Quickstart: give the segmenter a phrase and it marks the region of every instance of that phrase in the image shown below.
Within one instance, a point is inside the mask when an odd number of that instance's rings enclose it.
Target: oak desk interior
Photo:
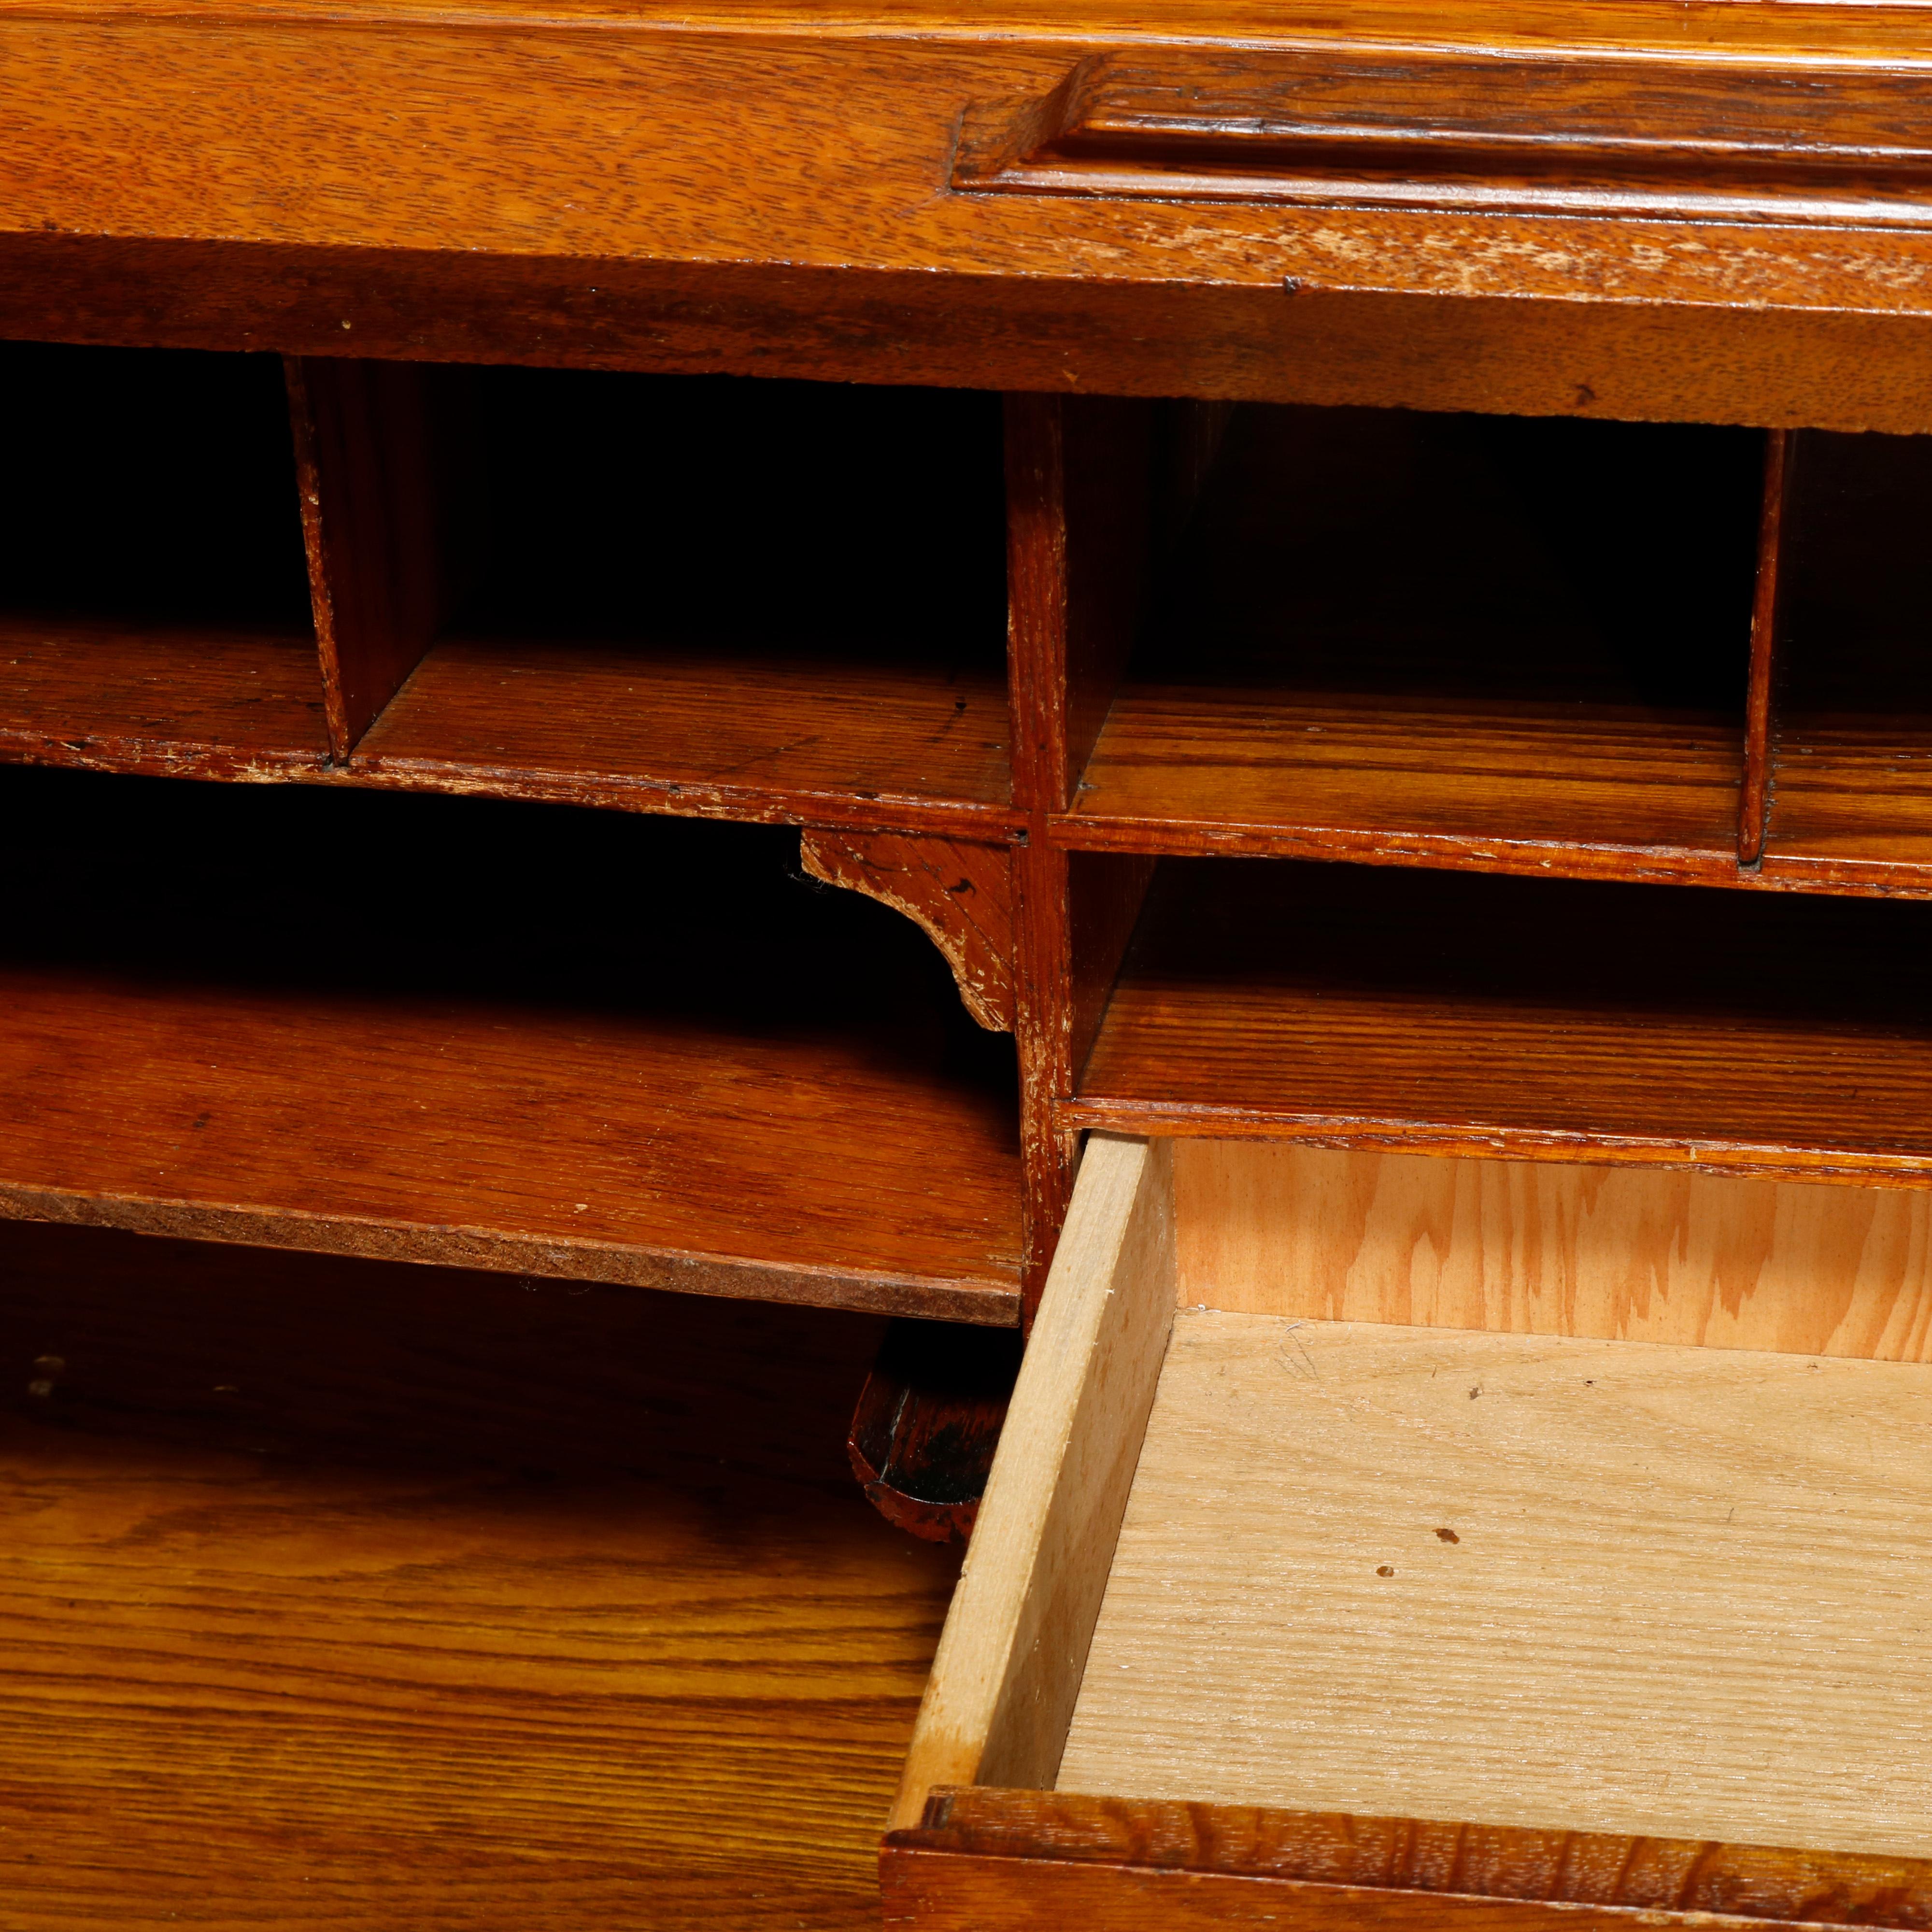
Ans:
[[[79,1],[0,5],[0,1236],[6,1358],[0,1916],[23,1926],[868,1923],[875,1847],[954,1570],[866,1512],[839,1444],[887,1318],[1033,1336],[885,1852],[889,1914],[917,1926],[1550,1916],[1666,1911],[1918,1928],[1930,1918],[1912,1588],[1925,1524],[1907,1465],[1924,1424],[1932,883],[1932,146],[1927,15],[1907,5],[1300,6],[833,9]],[[1784,1594],[1720,1614],[1676,1518],[1616,1493],[1633,1458],[1697,1514],[1748,1464],[1779,1504],[1726,1546]],[[1778,1729],[1751,1649],[1774,1640],[1856,1753]],[[1621,1609],[1656,1669],[1597,1668],[1604,1564],[1650,1579]],[[1266,1680],[1286,1618],[1325,1663],[1328,1705]],[[1548,1395],[1566,1379],[1640,1390],[1600,1436]],[[1438,1415],[1424,1386],[1465,1367],[1491,1406]],[[926,1443],[958,1419],[938,1388],[910,1396]],[[1203,1532],[1198,1485],[1250,1542]],[[1285,1504],[1321,1468],[1328,1514]]]

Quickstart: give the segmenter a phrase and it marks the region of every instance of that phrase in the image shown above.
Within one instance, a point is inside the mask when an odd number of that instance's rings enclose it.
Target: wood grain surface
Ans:
[[[926,391],[675,380],[502,368],[431,374],[429,412],[448,499],[440,534],[442,568],[464,580],[439,642],[360,748],[355,775],[378,782],[560,798],[676,813],[916,826],[933,819],[999,836],[1010,824],[998,416],[992,398]]]
[[[314,641],[296,630],[270,632],[9,613],[0,616],[0,758],[92,770],[273,780],[319,773],[328,752]]]
[[[436,644],[362,746],[350,772],[360,782],[413,789],[525,797],[670,814],[782,822],[927,829],[998,837],[1016,820],[1006,805],[1006,704],[1000,673],[727,654],[701,646],[645,650],[631,644],[450,638]]]
[[[1174,1143],[1179,1303],[1229,1312],[1905,1360],[1932,1359],[1932,1193],[1922,1190],[1780,1183],[1681,1172],[1348,1152],[1261,1142],[1184,1139]]]
[[[587,1922],[850,1932],[876,1922],[873,1848],[950,1586],[952,1561],[878,1520],[842,1468],[843,1424],[880,1327],[861,1317],[14,1225],[0,1228],[0,1622],[9,1664],[0,1691],[0,1916],[24,1932],[91,1932],[111,1926],[578,1928]]]
[[[953,1606],[950,1611],[891,1816],[896,1826],[916,1824],[934,1785],[974,1783],[1050,1784],[1066,1733],[1174,1312],[1171,1175],[1164,1144],[1097,1137],[1090,1141],[1013,1394]]]
[[[1932,150],[1914,130],[1932,104],[1932,89],[1918,72],[1825,70],[1796,88],[1787,68],[1606,58],[1538,59],[1491,52],[1325,48],[1275,53],[1216,48],[1091,56],[1076,64],[1046,98],[976,104],[966,118],[953,182],[968,191],[1516,210],[1918,225],[1932,212]]]
[[[16,772],[8,804],[40,817],[42,840],[9,849],[8,891],[20,914],[4,965],[0,1194],[10,1214],[710,1292],[766,1294],[1004,1322],[1016,1317],[1018,1190],[1010,1047],[972,1025],[930,943],[909,922],[857,896],[801,888],[784,833],[534,808],[288,788],[250,792]],[[362,882],[356,901],[337,908],[330,957],[314,957],[311,880],[333,870]]]
[[[321,686],[310,622],[289,426],[273,358],[80,348],[16,341],[0,345],[0,392],[6,398],[9,459],[0,495],[0,758],[88,767],[268,778],[315,770],[326,757]]]
[[[1920,1097],[1932,1065],[1924,1016],[1923,908],[1916,904],[1220,859],[1165,861],[1073,1103],[1060,1110],[1064,1123],[1116,1130],[1309,1139],[1333,1145],[1670,1165],[1774,1176],[1916,1183],[1932,1172]]]
[[[1921,1444],[1932,1422],[1932,1372],[1918,1365],[1430,1330],[1184,1311],[1178,1316],[1059,1778],[1066,1790],[1925,1856],[1932,1840],[1918,1796],[1932,1742],[1932,1678],[1924,1665],[1921,1606],[1932,1533]]]
[[[920,1828],[891,1834],[881,1860],[888,1926],[1050,1925],[1055,1910],[1124,1928],[1214,1924],[1513,1925],[1797,1923],[1883,1926],[1917,1932],[1932,1912],[1932,1868],[1923,1860],[1590,1834],[981,1788],[937,1792]]]
[[[1726,877],[1733,874],[1759,474],[1753,440],[1731,433],[1418,416],[1388,412],[1254,410],[1239,412],[1164,588],[1161,626],[1117,699],[1059,838],[1129,849],[1334,854],[1497,869]]]
[[[988,386],[1230,394],[1408,401],[1918,430],[1930,419],[1922,317],[1932,308],[1932,237],[1576,217],[1107,202],[946,194],[958,116],[971,100],[1047,92],[1099,34],[1149,47],[1237,29],[1192,6],[1120,23],[1118,13],[1024,9],[1017,32],[892,9],[874,23],[813,8],[677,16],[604,8],[520,20],[512,13],[358,9],[345,16],[250,8],[215,19],[91,8],[8,17],[4,231],[188,246],[224,238],[188,304],[228,302],[236,250],[282,250],[300,292],[236,318],[256,346],[389,355],[475,331],[475,349],[553,360],[581,349],[578,332],[550,302],[445,304],[454,282],[548,285],[596,335],[624,337],[653,364],[917,378],[922,352],[989,368]],[[1639,7],[1570,14],[1534,4],[1458,10],[1401,6],[1340,23],[1312,7],[1260,14],[1255,40],[1306,47],[1388,32],[1398,46],[1460,44],[1505,53],[1624,50],[1701,64],[1813,58],[1887,71],[1918,57],[1910,9],[1770,23],[1700,9],[1694,42]],[[865,297],[790,344],[807,304],[774,314],[768,290],[814,268],[904,276],[924,327]],[[721,281],[757,314],[675,301],[664,326],[626,302],[623,269],[729,265]],[[132,298],[103,268],[83,300],[34,296],[38,334],[116,327]],[[1007,304],[1038,306],[1028,282],[1063,284],[1072,326],[1046,336]],[[380,258],[395,250],[437,258],[421,302]],[[214,338],[202,317],[162,299],[146,324]],[[1286,284],[1361,311],[1292,317]],[[1000,357],[958,316],[960,295],[982,299]],[[149,125],[173,131],[133,170],[124,158]],[[1871,320],[1906,321],[1881,366]],[[1312,327],[1323,352],[1295,356],[1294,338]],[[1164,343],[1193,341],[1178,372]],[[742,157],[761,163],[748,194]]]

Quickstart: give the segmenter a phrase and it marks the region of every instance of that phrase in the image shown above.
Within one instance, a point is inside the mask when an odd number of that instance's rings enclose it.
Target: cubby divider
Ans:
[[[1012,829],[997,405],[962,393],[518,369],[398,370],[304,362],[293,380],[310,424],[311,541],[339,754],[362,782],[748,819],[935,830],[999,838]]]
[[[1720,879],[1734,872],[1749,656],[1759,439],[1741,430],[1415,416],[1392,410],[1252,409],[1239,412],[1167,577],[1156,616],[1055,837],[1069,846],[1157,852],[1222,850],[1378,859],[1488,869]]]
[[[1924,534],[1932,512],[1932,438],[1805,433],[1794,434],[1779,584],[1778,662],[1771,746],[1771,797],[1762,871],[1765,883],[1801,889],[1932,895],[1932,558]]]
[[[278,364],[274,357],[12,343],[0,346],[0,382],[8,424],[7,472],[0,491],[0,758],[45,764],[249,778],[297,776],[320,770],[328,752],[321,688],[302,566],[301,527]]]

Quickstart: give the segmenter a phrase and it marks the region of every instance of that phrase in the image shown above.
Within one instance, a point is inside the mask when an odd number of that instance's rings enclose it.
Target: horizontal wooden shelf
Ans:
[[[15,1370],[0,1400],[0,1876],[11,1925],[358,1927],[456,1924],[478,1932],[607,1922],[765,1932],[859,1926],[876,1912],[875,1844],[958,1562],[955,1552],[913,1541],[874,1515],[844,1468],[844,1431],[884,1326],[863,1317],[18,1225],[0,1228],[0,1351]]]
[[[1017,1318],[1019,1182],[1010,1042],[974,1025],[931,943],[906,920],[857,896],[809,892],[790,879],[784,834],[521,807],[282,788],[266,794],[14,772],[10,802],[56,830],[9,858],[9,897],[23,916],[0,966],[0,1204],[15,1216],[99,1222],[146,1232],[1001,1322]]]
[[[362,782],[759,820],[936,829],[998,838],[1021,822],[1011,808],[1008,704],[1002,673],[890,662],[761,657],[646,644],[456,638],[436,643],[351,759],[348,776]]]
[[[1056,840],[1077,848],[1318,854],[1482,868],[1699,878],[1734,873],[1756,492],[1757,441],[1742,432],[1414,416],[1394,411],[1273,410],[1238,411],[1171,568],[1155,630],[1116,699]]]
[[[1924,1104],[1932,1062],[1924,970],[1932,912],[1912,904],[1240,860],[1164,860],[1064,1124],[1128,1130],[1300,1138],[1339,1146],[1664,1163],[1758,1174],[1917,1183],[1932,1176],[1932,1132]]]
[[[101,770],[237,778],[320,776],[328,754],[313,637],[303,634],[0,614],[0,759]]]
[[[1714,716],[1666,716],[1632,706],[1276,692],[1262,687],[1210,688],[1131,683],[1117,698],[1073,812],[1054,820],[1054,842],[1072,849],[1316,856],[1583,877],[1600,874],[1726,882],[1735,874],[1736,802],[1742,759],[1737,730]]]
[[[327,756],[321,675],[310,616],[290,430],[279,358],[0,344],[0,392],[6,398],[10,458],[0,502],[0,760],[245,778],[284,777],[320,769]]]
[[[304,363],[300,386],[318,474],[318,556],[345,698],[337,733],[350,777],[370,782],[760,820],[1008,836],[1023,822],[1012,808],[999,411],[994,398],[962,393],[512,369],[383,370]]]

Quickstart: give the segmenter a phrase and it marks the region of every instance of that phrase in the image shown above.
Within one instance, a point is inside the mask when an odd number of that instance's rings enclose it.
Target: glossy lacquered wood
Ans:
[[[661,1926],[852,1932],[877,1922],[874,1848],[956,1564],[876,1519],[844,1471],[839,1432],[883,1324],[857,1316],[12,1224],[1,1228],[0,1619],[10,1664],[0,1686],[0,1917],[31,1932],[117,1926],[572,1928],[604,1918]]]
[[[1645,1923],[1852,1924],[1917,1930],[1928,1914],[1929,1862],[1752,1846],[1231,1807],[1104,1798],[1058,1792],[977,1788],[936,1793],[921,1828],[893,1834],[882,1860],[888,1926],[1043,1928],[1076,1916],[1126,1928],[1205,1925],[1318,1927],[1346,1922],[1392,1928],[1622,1926]]]
[[[1932,207],[1932,152],[1916,130],[1932,99],[1921,74],[1826,70],[1796,86],[1789,70],[1730,63],[1544,57],[1439,49],[1406,53],[1334,48],[1268,53],[1220,49],[1090,56],[1042,99],[978,104],[967,118],[953,185],[980,192],[1623,214],[1920,224]]]
[[[1048,96],[1083,53],[1120,47],[1183,73],[1204,35],[1236,31],[1190,7],[1150,18],[1040,9],[1010,30],[913,9],[833,20],[820,10],[440,16],[402,8],[184,18],[77,7],[63,17],[9,16],[6,232],[82,239],[47,334],[176,330],[206,346],[609,363],[1066,389],[1509,407],[1913,430],[1928,424],[1926,235],[1723,223],[1458,211],[1449,192],[1423,208],[1343,208],[949,193],[961,117],[974,102]],[[1392,43],[1525,58],[1524,92],[1567,52],[1612,68],[1620,54],[1681,85],[1812,61],[1850,89],[1909,86],[1915,22],[1904,8],[1853,23],[1813,12],[1796,23],[1702,10],[1691,37],[1636,8],[1589,17],[1524,7],[1390,9]],[[1267,44],[1343,56],[1370,26],[1312,9],[1276,10],[1243,34],[1264,86]],[[119,129],[128,99],[177,137],[128,169]],[[161,293],[116,276],[114,256],[163,264]],[[399,146],[395,129],[421,126],[436,137]]]
[[[1922,991],[1924,909],[1917,904],[1234,860],[1166,861],[1074,1101],[1061,1111],[1069,1124],[1302,1139],[1334,1146],[1666,1164],[1774,1177],[1839,1177],[1914,1184],[1932,1172],[1919,1096],[1931,1068]]]

